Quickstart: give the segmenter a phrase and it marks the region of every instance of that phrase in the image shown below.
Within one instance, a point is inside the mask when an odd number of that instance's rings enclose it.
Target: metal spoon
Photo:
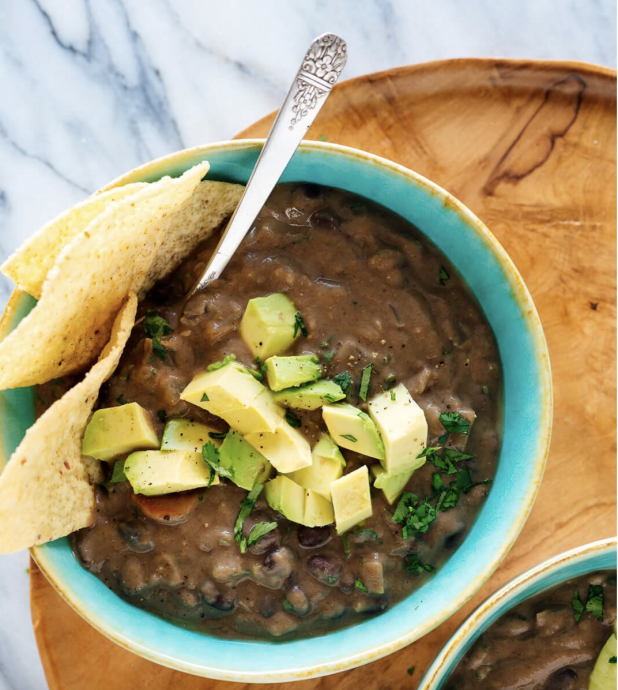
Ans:
[[[333,34],[326,33],[318,37],[312,42],[283,104],[275,120],[238,206],[204,272],[191,291],[189,297],[207,286],[219,277],[243,239],[281,176],[295,151],[317,115],[334,85],[337,81],[347,61],[347,46],[343,39]]]

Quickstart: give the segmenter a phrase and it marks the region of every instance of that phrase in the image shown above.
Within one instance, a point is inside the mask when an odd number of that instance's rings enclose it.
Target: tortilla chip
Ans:
[[[111,338],[98,361],[82,380],[51,406],[26,433],[0,477],[0,553],[8,553],[65,536],[92,523],[95,504],[94,482],[102,480],[100,463],[81,454],[83,435],[102,385],[111,375],[116,368],[135,321],[137,297],[132,293],[118,315],[113,326]]]
[[[129,292],[139,293],[146,281],[150,267],[165,239],[163,235],[169,216],[191,196],[208,168],[208,163],[200,163],[175,180],[167,177],[108,207],[62,250],[42,287],[41,298],[34,309],[0,345],[0,389],[29,386],[83,370],[90,365],[109,338],[114,317]]]
[[[201,181],[195,192],[168,220],[163,233],[164,240],[150,269],[142,291],[146,292],[158,281],[164,278],[182,262],[197,246],[201,242],[209,238],[225,219],[230,216],[237,206],[244,191],[244,186],[235,184],[207,181]]]
[[[85,230],[87,226],[111,204],[129,196],[148,186],[148,183],[133,183],[92,196],[66,211],[45,225],[3,263],[0,269],[5,275],[14,281],[17,286],[37,299],[41,297],[41,290],[46,277],[63,248],[76,236]]]

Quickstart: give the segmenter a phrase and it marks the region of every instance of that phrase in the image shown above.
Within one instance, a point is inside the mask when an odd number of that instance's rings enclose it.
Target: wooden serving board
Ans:
[[[512,577],[556,553],[616,533],[616,290],[616,72],[580,63],[489,60],[456,60],[419,65],[360,77],[337,86],[308,135],[379,154],[419,172],[452,192],[485,222],[510,254],[530,289],[545,328],[551,356],[555,390],[555,410],[553,439],[545,478],[531,516],[510,554],[491,579],[464,609],[420,641],[378,662],[337,675],[294,683],[295,690],[415,688],[425,669],[460,622],[479,602]],[[51,690],[122,690],[128,689],[222,690],[235,684],[191,677],[153,664],[119,648],[95,631],[66,605],[34,566],[31,571],[31,603],[35,633]],[[266,136],[272,120],[271,115],[241,133],[241,138]]]

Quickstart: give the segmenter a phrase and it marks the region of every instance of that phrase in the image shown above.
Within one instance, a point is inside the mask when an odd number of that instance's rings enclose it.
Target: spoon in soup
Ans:
[[[206,287],[220,276],[250,228],[284,171],[292,156],[310,127],[340,75],[347,61],[347,46],[344,40],[335,34],[327,33],[319,36],[312,42],[282,106],[274,122],[239,203],[204,272],[191,291],[189,296]]]

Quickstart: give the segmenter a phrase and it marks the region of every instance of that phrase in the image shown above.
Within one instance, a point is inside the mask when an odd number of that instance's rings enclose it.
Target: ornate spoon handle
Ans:
[[[336,35],[327,33],[316,38],[305,55],[300,69],[274,122],[240,202],[227,227],[204,273],[191,291],[191,295],[219,277],[250,228],[301,141],[316,117],[332,88],[337,81],[347,61],[347,47],[345,41]]]

